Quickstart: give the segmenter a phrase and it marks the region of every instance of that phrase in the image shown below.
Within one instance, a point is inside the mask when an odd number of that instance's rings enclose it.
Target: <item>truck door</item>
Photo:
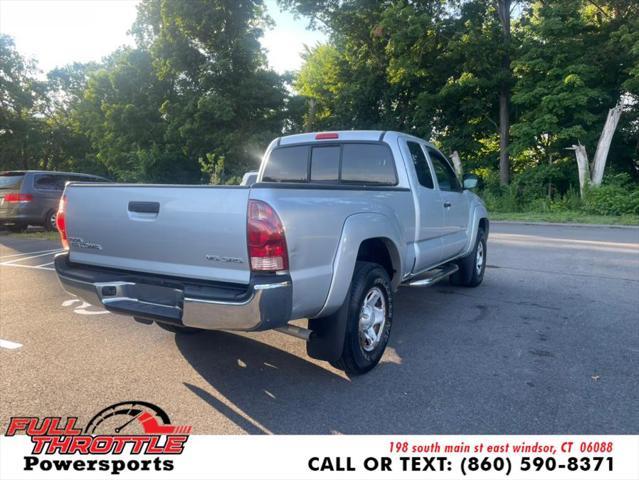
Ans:
[[[437,182],[444,214],[444,233],[442,237],[442,252],[444,259],[449,259],[459,254],[465,247],[467,243],[467,229],[469,213],[469,204],[468,197],[463,193],[463,189],[453,169],[447,159],[438,151],[427,145],[427,150]]]
[[[412,272],[419,272],[437,264],[442,261],[442,242],[441,237],[444,233],[444,214],[441,204],[440,192],[436,189],[426,155],[423,148],[424,144],[408,139],[402,138],[400,142],[404,156],[411,161],[414,168],[413,184],[413,196],[415,204],[416,217],[415,240],[415,264]],[[413,169],[408,168],[409,172]]]

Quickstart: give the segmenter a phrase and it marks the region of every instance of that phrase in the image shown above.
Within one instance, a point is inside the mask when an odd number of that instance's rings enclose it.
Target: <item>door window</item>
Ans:
[[[34,187],[40,190],[55,191],[62,191],[64,188],[66,178],[59,175],[40,175],[35,178]]]
[[[407,143],[420,185],[430,189],[434,188],[431,172],[425,155],[421,146],[417,142],[408,141]]]
[[[458,192],[463,191],[454,171],[448,162],[439,151],[429,148],[428,149],[429,155],[431,159],[440,190],[445,191],[453,191]]]

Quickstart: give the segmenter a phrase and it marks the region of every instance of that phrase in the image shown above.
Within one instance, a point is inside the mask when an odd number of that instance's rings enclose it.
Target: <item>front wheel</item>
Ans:
[[[357,262],[348,296],[343,307],[347,310],[346,329],[343,350],[340,358],[336,361],[331,361],[332,365],[350,374],[357,375],[368,372],[378,364],[384,352],[389,339],[393,316],[393,295],[388,274],[384,268],[377,264],[369,262]]]
[[[457,272],[450,276],[450,283],[457,286],[476,287],[482,283],[486,266],[487,252],[487,245],[485,233],[483,229],[479,229],[477,235],[475,246],[472,252],[467,256],[457,261],[459,269]]]

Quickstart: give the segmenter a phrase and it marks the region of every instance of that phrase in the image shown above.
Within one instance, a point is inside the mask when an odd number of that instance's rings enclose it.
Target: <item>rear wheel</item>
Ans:
[[[479,229],[477,235],[475,246],[472,252],[467,256],[461,259],[456,262],[459,267],[457,272],[450,276],[450,283],[459,286],[476,287],[482,283],[486,265],[487,251],[486,236],[483,229]]]
[[[159,327],[170,332],[178,334],[193,334],[203,331],[200,329],[190,327],[182,326],[161,322],[155,322]]]
[[[45,230],[50,231],[56,231],[57,229],[56,220],[57,212],[53,210],[50,210],[45,217],[44,226]]]
[[[367,262],[357,262],[354,273],[349,293],[343,306],[346,310],[346,331],[342,353],[339,359],[330,364],[353,375],[358,375],[368,372],[378,364],[384,352],[389,339],[393,315],[393,298],[389,276],[385,269],[378,264]]]

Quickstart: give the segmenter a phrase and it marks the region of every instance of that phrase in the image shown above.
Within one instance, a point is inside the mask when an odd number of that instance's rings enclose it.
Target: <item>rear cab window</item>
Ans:
[[[264,170],[262,178],[262,182],[291,182],[346,185],[381,186],[395,186],[398,182],[392,153],[388,145],[380,142],[342,142],[336,143],[311,144],[279,147],[272,150]]]
[[[307,182],[308,176],[309,148],[304,146],[292,146],[290,147],[278,148],[272,151],[269,157],[263,176],[263,181],[268,182]]]
[[[397,184],[397,178],[392,154],[390,150],[387,146],[380,144],[364,144],[352,143],[354,144],[343,144],[341,177],[341,181],[347,183],[378,185],[392,186]]]
[[[336,183],[339,179],[340,146],[323,146],[319,147],[311,147],[311,167],[310,178],[311,182],[321,182]]]

